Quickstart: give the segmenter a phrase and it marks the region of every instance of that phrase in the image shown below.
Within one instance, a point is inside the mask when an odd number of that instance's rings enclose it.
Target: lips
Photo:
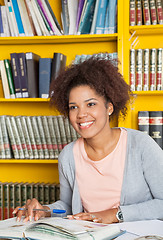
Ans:
[[[87,122],[79,123],[79,125],[81,129],[88,128],[92,125],[94,121],[89,121],[91,122]]]

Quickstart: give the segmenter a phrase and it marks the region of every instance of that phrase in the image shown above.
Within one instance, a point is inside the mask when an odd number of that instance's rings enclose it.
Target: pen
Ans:
[[[66,212],[66,210],[58,209],[48,209],[50,210],[46,209],[33,209],[33,211],[39,211],[50,212],[58,214],[61,214]],[[20,208],[17,210],[29,210],[26,208]]]

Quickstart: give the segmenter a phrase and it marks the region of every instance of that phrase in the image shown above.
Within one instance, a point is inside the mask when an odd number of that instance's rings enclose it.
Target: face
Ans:
[[[72,125],[79,134],[84,138],[92,138],[97,136],[101,137],[103,133],[107,133],[105,132],[110,128],[109,123],[109,112],[112,113],[112,108],[111,110],[109,109],[113,107],[111,103],[107,104],[109,106],[106,106],[106,102],[104,98],[104,97],[98,95],[95,90],[92,89],[88,86],[83,85],[85,86],[79,86],[74,88],[70,91],[69,100],[69,118]]]

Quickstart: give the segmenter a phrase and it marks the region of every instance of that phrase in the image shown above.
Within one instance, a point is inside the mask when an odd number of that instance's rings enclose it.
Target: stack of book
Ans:
[[[138,25],[150,25],[163,24],[163,4],[162,0],[130,0],[130,24],[131,26]]]
[[[59,72],[66,66],[66,57],[64,54],[56,52],[54,53],[52,58],[41,58],[39,55],[32,52],[28,52],[26,53],[23,52],[19,53],[10,53],[11,61],[8,59],[0,60],[0,68],[4,97],[7,98],[47,98],[49,97],[49,89],[51,81],[57,78]]]
[[[55,16],[54,12],[53,12],[48,0],[4,0],[4,5],[0,6],[0,36],[3,37],[8,37],[10,36],[14,37],[21,36],[35,36],[35,35],[39,36],[62,35],[62,30]]]
[[[67,118],[66,118],[61,115],[56,116],[0,116],[0,159],[8,159],[12,158],[19,159],[56,159],[63,148],[69,143],[76,140],[80,137],[74,129]]]
[[[38,183],[31,182],[33,183],[25,182],[0,182],[0,220],[11,218],[14,216],[12,213],[14,209],[18,206],[24,206],[28,198],[29,199],[36,198],[40,203],[41,204],[49,204],[53,203],[59,199],[60,192],[60,188],[59,183],[54,183],[52,184],[48,183],[44,183],[36,182]]]
[[[138,128],[139,130],[144,132],[151,136],[158,144],[163,150],[163,111],[139,111],[138,114]]]
[[[138,50],[132,49],[130,51],[130,82],[131,90],[134,91],[145,91],[152,90],[150,91],[157,90],[163,90],[163,48],[155,49],[157,48],[154,48],[150,49],[136,49]]]
[[[113,1],[105,0],[80,0],[76,1],[70,0],[62,0],[62,11],[61,20],[62,18],[63,31],[65,35],[72,34],[109,34],[116,33],[117,31],[117,0],[111,0]]]

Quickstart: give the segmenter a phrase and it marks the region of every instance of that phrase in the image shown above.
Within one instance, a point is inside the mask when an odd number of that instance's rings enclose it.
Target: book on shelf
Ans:
[[[149,72],[150,62],[150,58],[149,49],[144,49],[143,52],[143,91],[148,91],[149,89]]]
[[[44,183],[40,183],[38,187],[38,200],[40,204],[44,204],[44,186],[45,184]]]
[[[7,19],[9,30],[10,36],[15,36],[13,23],[12,20],[9,10],[8,4],[8,0],[4,0],[4,4],[6,5],[4,5],[6,9]]]
[[[23,27],[25,32],[25,36],[34,36],[33,30],[29,19],[29,15],[28,15],[26,6],[25,1],[26,0],[22,0],[20,1],[18,0],[18,3],[17,1],[19,9],[22,21]]]
[[[162,0],[156,0],[156,6],[157,12],[158,22],[159,24],[163,24],[163,4]]]
[[[29,97],[28,90],[28,80],[27,71],[26,62],[25,53],[21,52],[22,53],[17,53],[18,62],[19,76],[20,74],[21,90],[22,96],[23,98],[27,98]]]
[[[9,59],[4,59],[4,63],[7,76],[8,83],[9,87],[10,94],[10,98],[15,98],[15,90],[14,81],[13,79],[11,67]]]
[[[60,71],[64,69],[66,65],[67,56],[63,54],[58,52],[54,52],[53,55],[51,69],[51,81],[55,80],[57,77]]]
[[[2,21],[4,32],[4,37],[9,37],[10,35],[10,31],[8,19],[6,6],[5,5],[1,6],[1,8]]]
[[[39,98],[48,98],[49,96],[49,91],[51,79],[51,71],[52,59],[50,58],[40,58],[39,61]]]
[[[163,123],[162,125],[163,117],[163,111],[149,111],[149,135],[157,142],[159,146],[163,149]]]
[[[143,53],[142,49],[138,49],[136,52],[136,90],[138,91],[142,91],[142,81],[143,75],[142,71],[143,65]]]
[[[135,71],[135,64],[136,66],[135,57],[135,49],[130,49],[130,87],[131,91],[135,91],[135,84],[136,86],[135,82],[136,84],[135,78],[136,80]]]
[[[61,138],[62,148],[63,148],[67,145],[68,141],[67,143],[67,138],[65,128],[63,117],[62,115],[57,115],[57,119],[59,127],[60,134]]]
[[[148,134],[149,136],[149,111],[139,111],[138,114],[138,130],[139,130]]]
[[[136,1],[134,0],[130,0],[130,11],[129,9],[130,13],[130,26],[135,26],[136,24]]]
[[[10,53],[11,61],[11,66],[13,78],[14,81],[15,93],[16,98],[20,98],[22,97],[21,86],[21,82],[19,68],[18,57],[17,53]]]
[[[57,116],[53,116],[52,119],[53,119],[53,123],[56,137],[59,154],[62,150],[62,142],[59,128],[58,119],[57,121]]]
[[[48,149],[45,135],[44,131],[43,124],[41,116],[36,116],[36,119],[39,131],[41,142],[44,155],[44,158],[47,159],[49,158],[49,153]]]
[[[81,14],[82,14],[82,10],[84,5],[85,0],[79,0],[78,5],[77,13],[76,24],[76,33],[78,30],[79,25]],[[63,0],[62,2],[64,2]]]
[[[157,18],[156,5],[155,0],[149,0],[150,11],[151,17],[151,23],[154,25],[158,24],[157,23]]]
[[[71,142],[72,142],[71,134],[70,129],[70,125],[68,117],[64,117],[63,119],[64,123],[65,131],[66,132],[67,144]]]
[[[5,118],[6,117],[5,115],[1,115],[0,118],[1,131],[3,139],[4,148],[5,152],[5,159],[10,159],[12,157],[12,153],[11,152],[9,138],[8,134],[7,129]]]
[[[90,34],[94,34],[95,32],[96,23],[98,11],[100,0],[96,0],[95,5],[93,17],[92,23],[91,27]]]
[[[25,36],[25,33],[21,17],[20,12],[18,5],[18,1],[16,0],[10,0],[12,1],[13,9],[14,11],[17,24],[19,33],[19,36]]]
[[[55,131],[53,123],[53,117],[51,116],[47,116],[47,120],[50,134],[52,143],[52,147],[54,152],[54,158],[58,158],[59,153],[58,148],[57,140]]]
[[[4,183],[0,182],[0,220],[3,220],[3,214],[4,206],[3,195],[4,197],[3,188],[3,184]]]
[[[95,33],[98,34],[102,34],[104,33],[105,21],[106,12],[107,6],[108,1],[107,0],[104,0],[100,1],[100,3],[98,9],[96,22]]]
[[[142,11],[142,0],[137,0],[136,3],[136,25],[140,25],[138,26],[142,25],[143,21],[142,20],[142,14],[143,16]]]
[[[76,23],[77,15],[78,1],[68,0],[68,5],[69,21],[69,35],[77,34],[76,33]]]
[[[143,8],[143,15],[144,25],[150,25],[151,23],[150,8],[149,4],[149,0],[142,0]]]
[[[28,183],[27,182],[23,183],[25,182],[22,182],[21,187],[21,206],[24,206],[26,204],[27,198],[27,187]]]
[[[0,124],[0,159],[5,159],[5,150],[3,138],[2,130],[1,121]]]
[[[8,219],[9,217],[9,183],[6,182],[3,186],[3,191],[4,197],[3,195],[4,203],[4,219]]]
[[[2,16],[2,6],[0,6],[0,37],[4,37],[5,36],[3,23]]]
[[[11,219],[2,221],[0,225],[0,232],[1,236],[14,237],[21,239],[26,238],[31,238],[43,240],[46,239],[73,239],[87,239],[91,238],[95,239],[112,239],[124,233],[126,231],[121,231],[118,225],[111,225],[80,220],[70,220],[62,218],[56,217],[47,218],[41,219],[36,222],[31,221],[31,222],[24,223],[23,220],[16,222],[16,218]]]
[[[13,7],[12,0],[7,0],[7,3],[8,7],[11,20],[14,33],[14,36],[18,37],[19,36],[19,32],[17,23],[14,10]]]
[[[158,50],[157,48],[157,62],[156,77],[156,90],[163,90],[163,48],[159,48]]]
[[[156,90],[156,67],[157,61],[156,63],[157,52],[156,48],[152,48],[151,50],[150,48],[150,84],[149,82],[150,86],[150,89],[151,91]]]
[[[10,97],[10,92],[8,82],[7,75],[4,63],[4,60],[0,60],[0,66],[1,76],[3,89],[4,97],[7,99],[11,98]]]
[[[14,211],[15,207],[15,187],[16,183],[11,182],[9,185],[9,218],[12,218],[13,216],[12,212]]]
[[[81,21],[79,23],[77,34],[89,34],[91,30],[91,28],[93,17],[95,5],[95,1],[93,0],[87,0],[87,1],[84,11]]]
[[[27,52],[26,54],[25,52],[26,58],[27,73],[28,79],[28,89],[29,97],[32,98],[38,98],[39,94],[39,61],[40,57],[39,55],[32,52]]]
[[[106,13],[106,17],[104,29],[104,33],[111,34],[116,33],[117,31],[117,0],[112,0],[114,1],[109,1]]]
[[[61,1],[62,7],[61,18],[63,29],[63,31],[64,35],[68,35],[69,33],[69,20],[68,5],[68,0],[63,0]]]

